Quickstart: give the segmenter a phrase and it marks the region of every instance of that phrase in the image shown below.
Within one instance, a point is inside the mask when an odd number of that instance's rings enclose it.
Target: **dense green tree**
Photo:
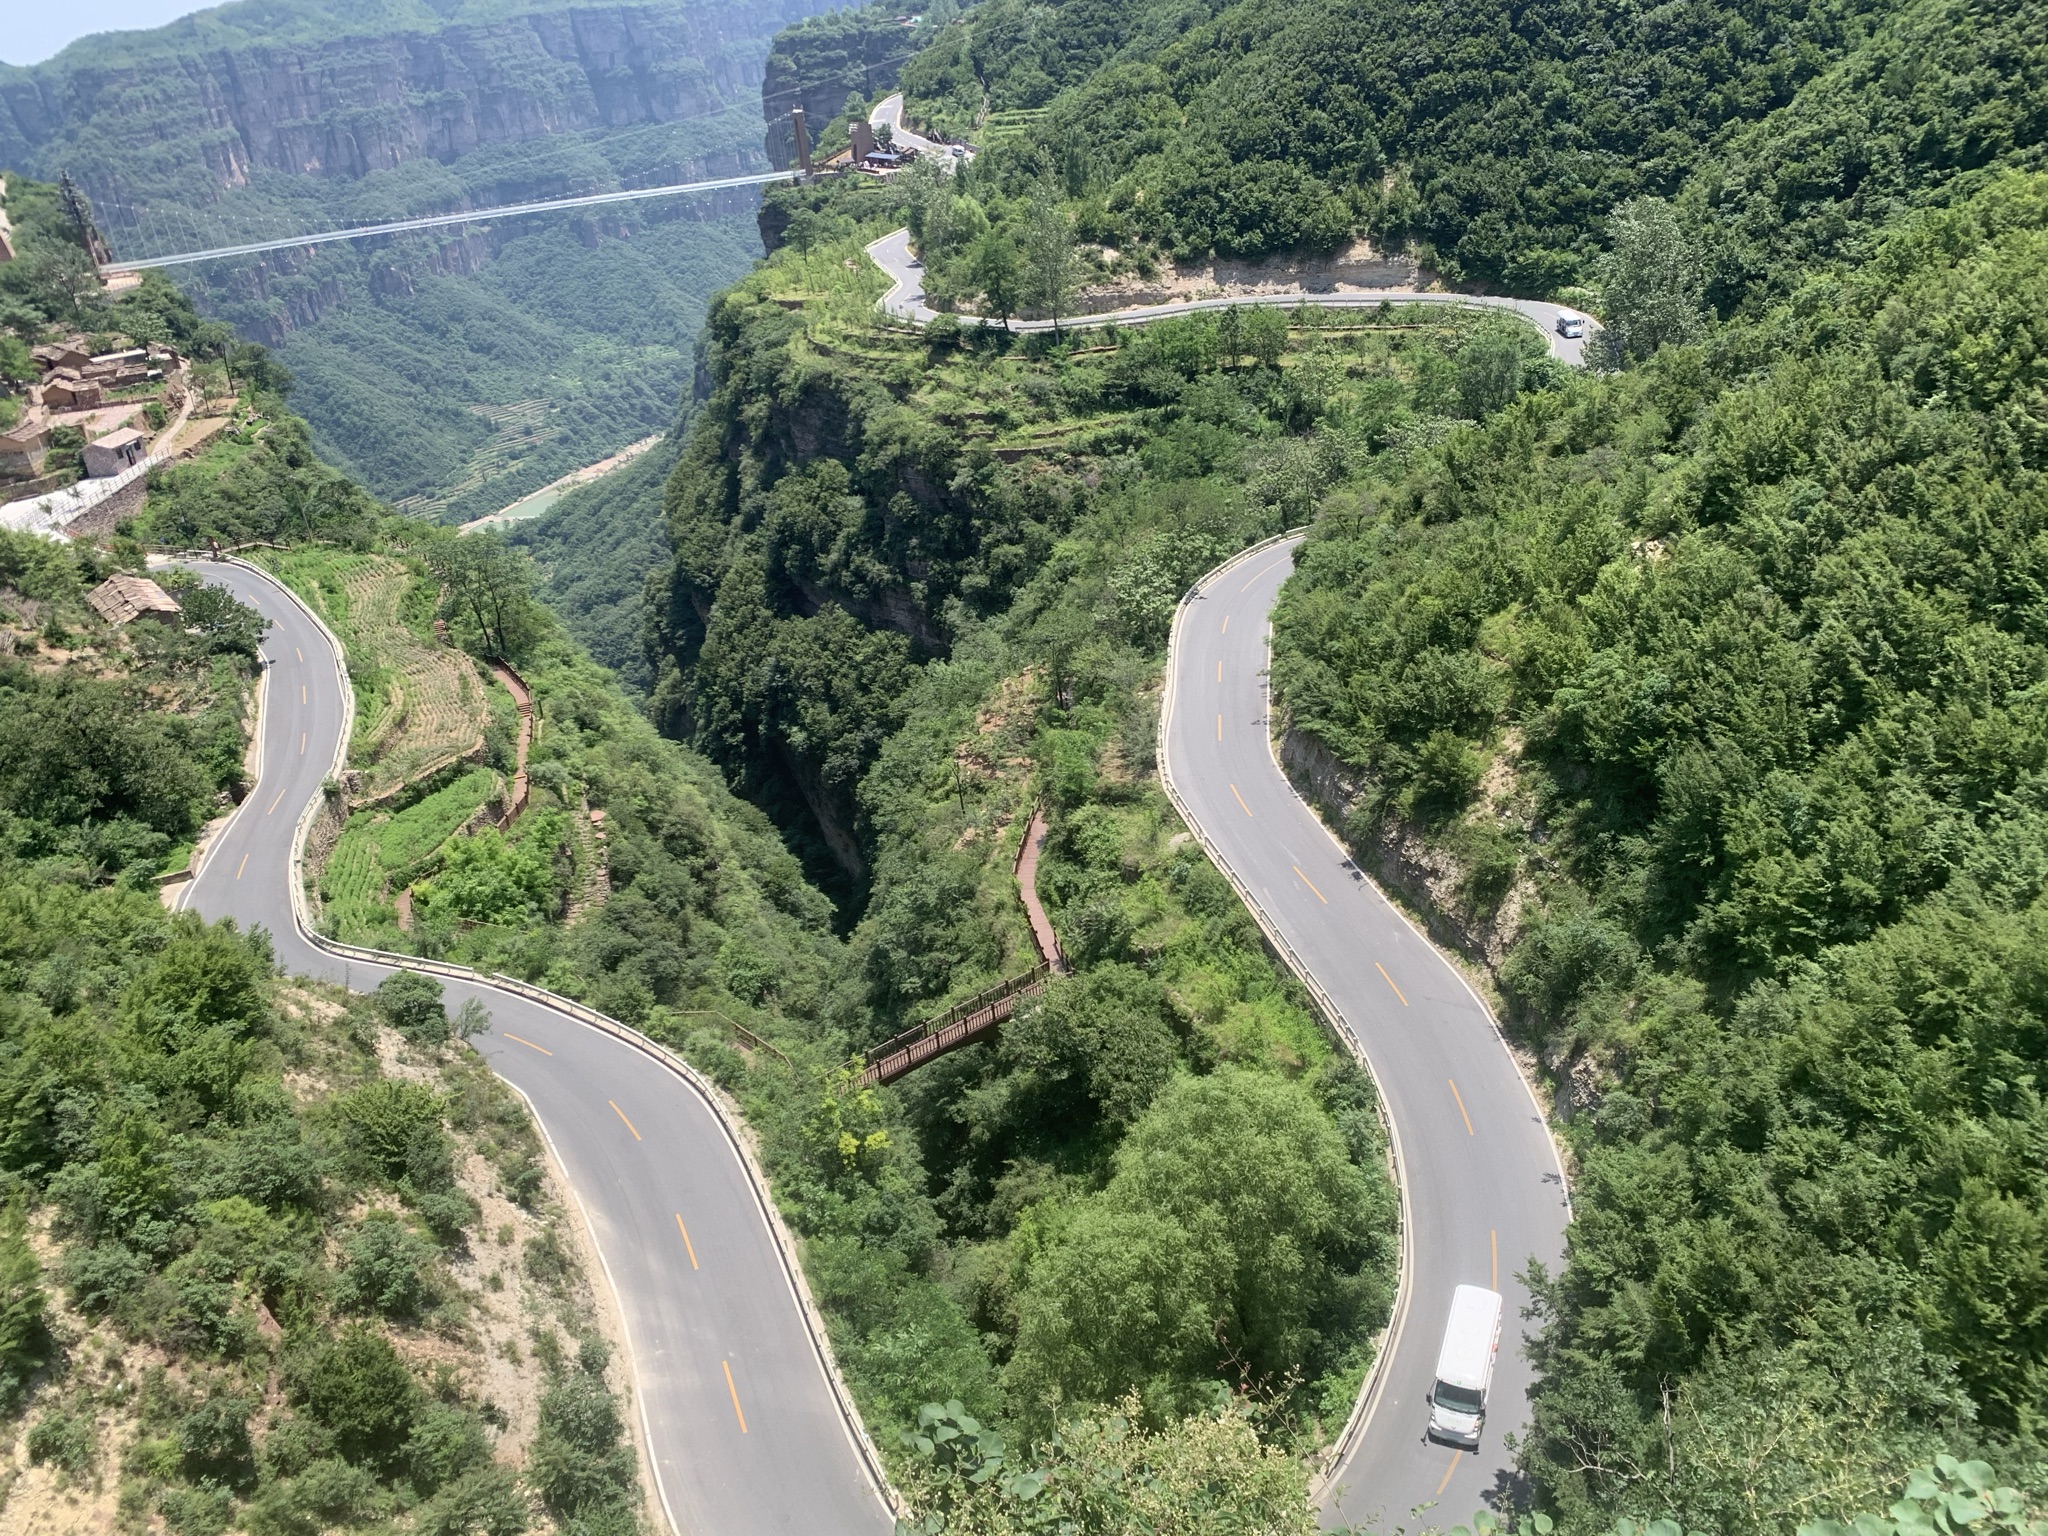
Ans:
[[[392,1028],[416,1043],[436,1044],[448,1037],[449,1023],[440,982],[421,972],[401,969],[395,971],[377,986],[375,996],[380,1009]]]
[[[1700,338],[1708,317],[1703,300],[1704,279],[1691,237],[1681,226],[1675,209],[1661,198],[1639,197],[1618,206],[1608,220],[1609,249],[1598,264],[1603,308],[1602,350],[1613,367],[1642,361],[1668,345],[1685,345]]]
[[[1063,314],[1069,310],[1079,279],[1072,224],[1057,187],[1043,181],[1032,191],[1025,217],[1021,245],[1020,298],[1024,303],[1042,311],[1053,321],[1056,332]]]
[[[982,296],[985,311],[1000,319],[1008,331],[1011,317],[1021,302],[1022,278],[1017,249],[1013,241],[999,229],[990,228],[977,237],[966,260],[967,279]]]
[[[373,1468],[395,1467],[403,1454],[421,1407],[422,1392],[407,1366],[385,1338],[362,1324],[349,1324],[330,1339],[313,1346],[294,1366],[290,1380],[293,1396],[314,1420],[333,1434],[339,1452],[350,1461]]]
[[[493,658],[516,659],[534,642],[538,631],[531,568],[524,555],[512,548],[493,529],[465,536],[442,530],[423,537],[423,557],[441,587],[442,614],[466,634],[466,642]]]
[[[538,1427],[528,1459],[527,1477],[551,1515],[584,1523],[588,1528],[630,1530],[636,1524],[632,1511],[638,1496],[632,1454],[616,1404],[600,1378],[580,1371],[565,1375],[550,1386],[541,1401]]]
[[[52,1343],[46,1321],[46,1299],[41,1284],[41,1265],[28,1243],[25,1212],[18,1200],[10,1202],[0,1224],[0,1402],[18,1403],[31,1375],[48,1360]]]
[[[412,1233],[396,1215],[386,1211],[372,1211],[342,1246],[342,1266],[336,1287],[336,1304],[345,1311],[368,1312],[399,1318],[416,1318],[435,1298],[430,1268],[436,1251],[432,1244]]]

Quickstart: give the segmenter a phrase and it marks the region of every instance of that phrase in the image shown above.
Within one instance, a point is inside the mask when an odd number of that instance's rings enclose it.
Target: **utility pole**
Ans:
[[[812,171],[811,150],[807,132],[804,108],[799,104],[792,107],[791,120],[797,161],[800,172],[807,177]]]

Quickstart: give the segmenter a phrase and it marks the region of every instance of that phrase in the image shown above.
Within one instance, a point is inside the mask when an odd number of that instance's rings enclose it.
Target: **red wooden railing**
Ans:
[[[978,1039],[1012,1016],[1018,997],[1041,987],[1053,970],[1043,962],[1027,972],[1012,977],[953,1006],[944,1013],[894,1037],[872,1050],[860,1080],[864,1087],[890,1082],[932,1059]]]

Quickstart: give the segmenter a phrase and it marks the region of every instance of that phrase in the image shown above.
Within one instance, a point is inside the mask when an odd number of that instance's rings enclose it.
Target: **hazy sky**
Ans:
[[[36,64],[58,52],[73,39],[91,33],[152,28],[217,3],[221,0],[96,0],[90,5],[50,3],[46,0],[0,0],[0,12],[6,15],[5,25],[0,27],[0,61],[18,65]]]

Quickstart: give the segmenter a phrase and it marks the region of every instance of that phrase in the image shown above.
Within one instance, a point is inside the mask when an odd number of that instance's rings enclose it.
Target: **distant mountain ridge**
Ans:
[[[810,9],[799,0],[752,4],[676,3],[539,8],[487,21],[426,27],[394,17],[392,29],[300,41],[267,40],[198,18],[155,32],[83,40],[43,66],[0,71],[0,161],[45,175],[67,170],[103,205],[116,228],[145,199],[240,190],[265,173],[347,180],[395,170],[423,156],[446,165],[483,150],[553,136],[681,122],[716,115],[761,84],[761,61],[774,32]],[[745,149],[720,145],[737,169]]]

